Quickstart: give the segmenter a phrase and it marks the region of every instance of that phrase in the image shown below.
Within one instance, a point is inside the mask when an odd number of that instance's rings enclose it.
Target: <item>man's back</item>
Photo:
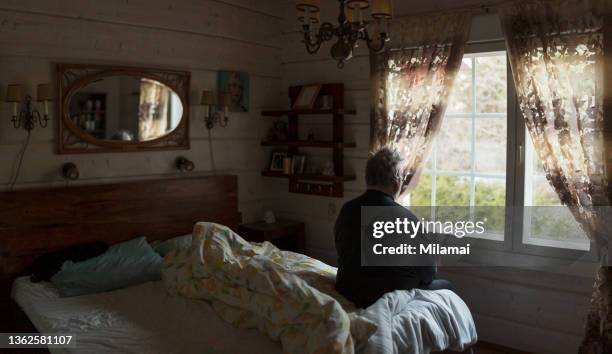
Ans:
[[[335,243],[338,256],[338,271],[336,283],[336,288],[340,293],[360,307],[366,307],[370,305],[385,293],[398,289],[411,289],[419,286],[425,276],[430,282],[435,272],[432,267],[371,267],[361,266],[361,207],[366,206],[388,206],[401,213],[401,217],[407,218],[412,221],[418,220],[408,209],[403,208],[388,195],[380,191],[369,189],[362,195],[346,203],[343,207],[336,221],[335,228]]]

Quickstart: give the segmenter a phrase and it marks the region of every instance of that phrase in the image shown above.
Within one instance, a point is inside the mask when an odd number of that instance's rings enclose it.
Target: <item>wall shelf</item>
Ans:
[[[342,182],[355,180],[357,178],[353,175],[335,176],[322,175],[304,174],[286,174],[282,172],[268,171],[262,171],[262,176],[269,177],[294,179],[306,181],[336,182]]]
[[[274,116],[276,117],[292,115],[327,115],[332,114],[355,115],[357,110],[353,109],[349,109],[337,108],[335,109],[313,109],[279,110],[264,110],[260,113],[264,116]]]
[[[328,148],[355,148],[357,144],[353,143],[338,143],[331,141],[319,141],[315,140],[309,141],[310,140],[287,141],[271,141],[262,141],[261,144],[263,146],[277,146],[300,147],[305,147]]]
[[[334,175],[310,174],[288,174],[268,170],[262,171],[262,176],[277,178],[285,178],[289,180],[289,192],[342,198],[344,194],[344,182],[355,180],[355,176],[344,174],[344,149],[357,147],[355,143],[344,143],[344,116],[357,114],[355,109],[344,109],[344,85],[340,83],[322,84],[319,96],[325,95],[332,96],[332,109],[299,109],[277,110],[265,110],[261,112],[262,116],[282,117],[288,116],[287,141],[262,141],[261,146],[286,146],[289,157],[299,155],[299,149],[304,147],[325,148],[331,149]],[[331,141],[311,140],[299,140],[298,128],[299,124],[299,117],[304,115],[330,115],[332,122],[332,137]],[[288,88],[291,107],[295,103],[302,86],[293,86]]]

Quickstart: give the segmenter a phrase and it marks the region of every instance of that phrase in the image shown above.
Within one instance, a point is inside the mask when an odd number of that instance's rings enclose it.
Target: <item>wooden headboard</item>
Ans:
[[[0,281],[10,281],[18,275],[25,274],[34,258],[47,252],[82,243],[94,241],[105,241],[112,244],[139,236],[146,236],[148,240],[165,239],[192,232],[195,221],[210,221],[225,224],[235,229],[241,219],[238,207],[237,176],[219,176],[141,181],[126,183],[6,192],[0,193]]]

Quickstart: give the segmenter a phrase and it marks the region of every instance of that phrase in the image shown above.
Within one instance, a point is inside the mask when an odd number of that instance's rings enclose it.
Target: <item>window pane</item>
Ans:
[[[480,113],[505,113],[507,108],[507,79],[506,54],[496,54],[496,55],[476,57],[476,95],[477,99],[476,104],[476,111]]]
[[[476,172],[483,173],[505,175],[506,171],[506,155],[507,133],[507,121],[505,117],[503,118],[483,118],[475,119],[476,128],[475,157],[475,168]]]
[[[503,235],[505,224],[505,213],[506,189],[506,183],[505,179],[475,178],[475,196],[474,205],[478,207],[475,208],[475,220],[486,220],[486,233],[493,234]]]
[[[470,178],[462,176],[436,176],[436,196],[435,200],[436,206],[470,206]]]
[[[472,129],[472,118],[464,118],[446,117],[443,122],[437,140],[437,164],[436,169],[439,171],[459,171],[466,172],[471,170],[471,151]]]
[[[468,113],[472,112],[472,58],[464,58],[460,69],[455,80],[453,88],[451,92],[447,109],[447,113]]]
[[[557,194],[552,187],[548,181],[545,176],[537,176],[533,177],[532,186],[533,190],[532,195],[533,196],[532,203],[528,205],[537,206],[551,206],[560,205],[560,201]]]
[[[526,139],[527,144],[526,155],[525,190],[525,198],[524,203],[526,207],[523,217],[525,226],[523,230],[523,243],[542,246],[582,250],[589,250],[590,244],[587,237],[567,207],[562,206],[556,192],[545,177],[540,160],[534,149],[529,136],[527,134]]]
[[[432,185],[431,187],[432,180],[430,175],[421,175],[419,180],[417,186],[410,196],[410,204],[413,206],[431,206],[432,202],[431,197]]]
[[[475,191],[474,206],[497,206],[504,207],[506,198],[506,183],[505,179],[475,178]]]

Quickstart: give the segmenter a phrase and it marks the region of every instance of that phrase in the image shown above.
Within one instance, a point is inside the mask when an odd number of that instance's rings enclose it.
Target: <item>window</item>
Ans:
[[[497,50],[465,54],[449,100],[449,105],[438,136],[425,165],[416,189],[401,202],[411,207],[431,206],[431,217],[435,218],[439,209],[446,206],[485,207],[498,210],[488,220],[488,233],[482,237],[492,242],[503,242],[519,251],[527,250],[531,253],[551,255],[551,248],[588,251],[591,244],[567,208],[562,207],[556,193],[549,184],[531,143],[530,136],[525,136],[525,128],[520,111],[515,108],[514,89],[509,78],[510,72],[505,51]],[[524,205],[524,208],[511,208],[512,216],[507,221],[502,206]],[[504,48],[501,42],[491,46],[497,48]]]
[[[489,233],[484,237],[496,240],[503,240],[504,220],[502,207],[506,206],[507,105],[507,65],[505,52],[491,52],[487,53],[468,54],[464,56],[461,68],[455,81],[449,104],[438,138],[434,145],[416,190],[410,195],[406,203],[412,206],[452,207],[461,206],[492,206],[499,207],[496,213],[490,214],[495,219],[490,221]]]

